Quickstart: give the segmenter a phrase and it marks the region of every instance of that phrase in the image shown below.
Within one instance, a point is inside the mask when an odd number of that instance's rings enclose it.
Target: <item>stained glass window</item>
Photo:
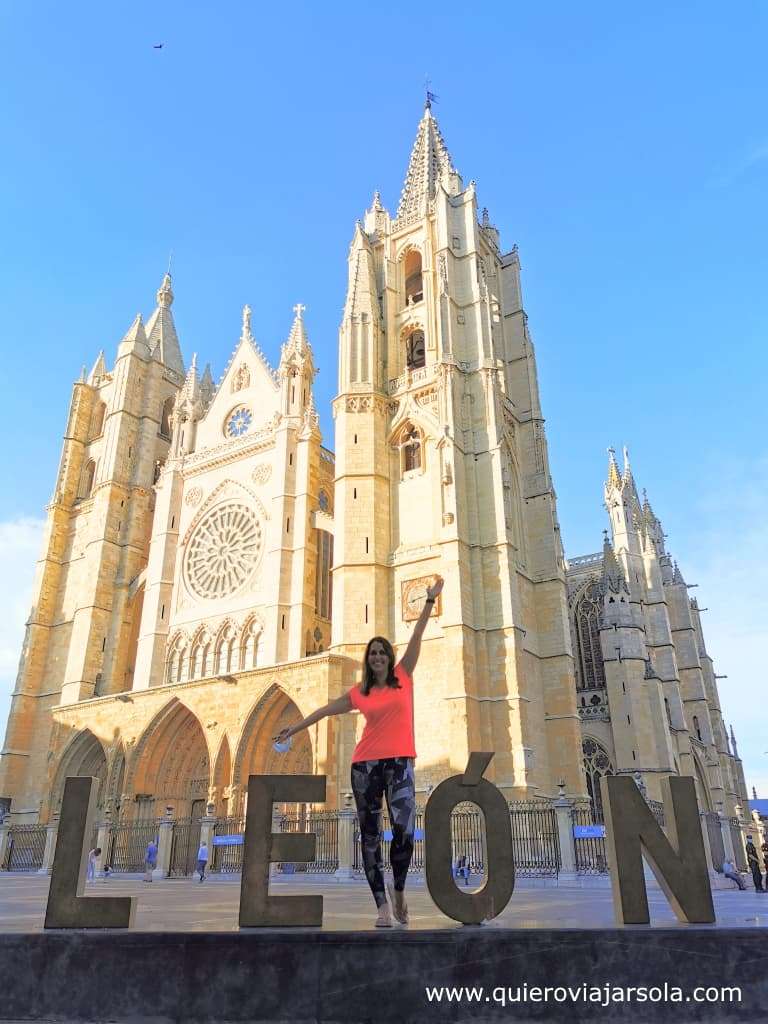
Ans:
[[[252,423],[253,415],[250,409],[244,406],[241,406],[233,411],[227,420],[225,430],[226,435],[231,438],[243,436],[249,429]]]
[[[600,639],[600,627],[602,604],[602,597],[599,585],[595,581],[586,587],[576,606],[574,619],[577,689],[586,689],[605,688],[605,678]]]

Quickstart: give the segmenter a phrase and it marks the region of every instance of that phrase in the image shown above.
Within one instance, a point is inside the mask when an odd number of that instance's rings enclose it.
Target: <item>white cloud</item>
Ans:
[[[713,177],[709,183],[710,187],[716,188],[729,187],[754,167],[768,162],[768,142],[762,142],[747,149],[732,160]]]
[[[4,581],[4,586],[0,588],[0,723],[3,737],[10,705],[10,696],[14,686],[27,618],[30,610],[33,579],[37,560],[40,556],[44,521],[31,518],[21,518],[0,523],[0,580]]]
[[[750,798],[753,784],[760,797],[768,797],[768,718],[767,701],[768,595],[768,457],[746,460],[732,458],[710,464],[708,475],[713,488],[697,511],[705,528],[673,540],[672,546],[687,581],[700,585],[692,593],[707,610],[702,616],[707,651],[714,659],[716,672],[729,677],[718,681],[724,721],[733,727],[744,766]]]

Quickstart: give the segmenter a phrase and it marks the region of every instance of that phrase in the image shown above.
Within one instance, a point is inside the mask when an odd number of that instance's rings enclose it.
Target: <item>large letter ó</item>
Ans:
[[[269,866],[271,862],[313,861],[316,848],[316,836],[312,834],[272,834],[272,810],[274,802],[303,802],[320,803],[326,800],[326,777],[310,775],[250,775],[248,785],[248,800],[244,844],[239,919],[239,927],[321,926],[322,922],[323,896],[269,896]]]
[[[514,865],[509,807],[498,787],[482,777],[494,753],[470,753],[464,774],[452,777],[439,784],[431,795],[425,809],[426,861],[426,880],[431,897],[440,910],[448,916],[465,924],[477,924],[496,917],[504,910],[514,890]],[[465,801],[473,802],[482,809],[485,819],[487,862],[485,866],[488,881],[480,891],[473,893],[462,892],[455,883],[453,876],[453,855],[450,816],[454,806]]]
[[[84,897],[86,864],[88,855],[88,840],[92,834],[99,780],[88,777],[67,777],[65,784],[44,925],[45,929],[62,928],[130,928],[134,919],[136,900],[132,897]]]
[[[650,919],[642,860],[644,855],[661,887],[680,921],[692,923],[714,923],[715,916],[693,778],[675,777],[661,780],[668,840],[662,831],[634,781],[628,777],[605,776],[601,779],[603,804],[605,811],[606,837],[616,918],[619,924],[648,924]]]

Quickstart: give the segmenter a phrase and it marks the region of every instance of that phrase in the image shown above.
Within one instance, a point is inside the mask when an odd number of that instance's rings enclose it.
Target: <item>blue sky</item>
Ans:
[[[768,446],[765,428],[768,135],[765,60],[768,8],[761,4],[527,5],[330,5],[166,4],[1,5],[0,23],[6,44],[0,73],[0,107],[4,157],[0,164],[0,332],[5,372],[0,417],[7,485],[0,494],[0,568],[14,582],[0,639],[0,690],[10,692],[42,512],[53,486],[72,381],[103,346],[109,359],[138,309],[148,315],[172,250],[176,323],[187,360],[196,351],[220,375],[238,336],[242,304],[251,304],[255,337],[273,362],[290,326],[292,305],[301,300],[318,364],[317,396],[326,443],[332,446],[330,403],[336,387],[336,349],[350,235],[376,187],[394,211],[421,109],[426,74],[440,99],[434,110],[455,163],[501,231],[503,248],[519,245],[564,540],[570,556],[599,549],[603,530],[602,490],[607,446],[629,445],[638,485],[645,488],[706,614],[707,638],[719,670],[726,720],[734,724],[751,781],[768,797],[765,672]]]

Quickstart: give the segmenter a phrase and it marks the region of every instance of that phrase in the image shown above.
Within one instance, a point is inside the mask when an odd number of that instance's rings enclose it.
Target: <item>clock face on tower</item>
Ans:
[[[401,589],[402,617],[404,621],[413,621],[418,619],[427,596],[427,589],[434,581],[434,576],[426,576],[420,578],[401,582]],[[440,596],[439,596],[431,614],[440,614]]]
[[[233,410],[227,418],[225,425],[225,433],[227,437],[234,438],[244,435],[249,429],[251,425],[253,417],[252,411],[247,406],[240,406]]]

